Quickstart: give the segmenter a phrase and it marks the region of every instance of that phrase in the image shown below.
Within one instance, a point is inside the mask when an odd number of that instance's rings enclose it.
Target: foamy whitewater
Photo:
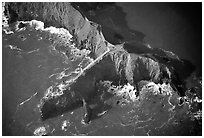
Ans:
[[[53,26],[45,27],[44,22],[36,20],[26,21],[18,21],[8,25],[8,18],[3,13],[3,33],[2,37],[3,63],[3,98],[12,98],[9,100],[5,99],[3,105],[9,105],[4,110],[9,109],[9,112],[4,119],[8,125],[8,130],[14,135],[33,135],[37,136],[56,135],[70,135],[74,136],[85,135],[162,135],[191,134],[190,129],[184,129],[182,128],[200,126],[193,123],[202,119],[202,111],[197,107],[202,103],[202,99],[195,93],[191,94],[191,90],[186,90],[186,96],[182,97],[179,95],[178,90],[172,87],[171,83],[163,82],[154,82],[153,79],[147,80],[139,80],[139,84],[133,81],[143,75],[149,75],[158,78],[161,72],[160,63],[148,57],[138,54],[129,53],[124,49],[123,44],[115,46],[106,41],[101,31],[95,30],[94,26],[90,32],[97,35],[96,41],[92,41],[81,48],[80,47],[72,34],[66,28],[58,28]],[[128,82],[122,83],[123,82],[115,83],[114,80],[119,81],[118,78],[109,81],[112,69],[117,73],[123,77],[129,77]],[[85,108],[87,103],[90,107],[91,113],[91,121],[87,124],[82,121],[86,112],[89,108]],[[165,66],[164,69],[166,77],[172,79],[172,73],[169,67]],[[173,59],[180,60],[178,56],[168,50],[166,53],[167,57],[172,57]],[[94,23],[85,18],[87,28],[90,29],[89,25]],[[201,87],[202,82],[198,83],[194,80],[197,85],[196,89]],[[145,47],[154,50],[148,43]],[[93,51],[98,52],[95,56],[91,55]],[[85,40],[86,35],[80,34],[82,38]],[[123,67],[126,75],[122,76]],[[85,103],[85,98],[92,100]],[[92,96],[90,92],[94,92],[95,96]],[[95,36],[90,35],[90,40]],[[97,78],[102,78],[98,82]],[[133,72],[132,68],[136,68]],[[88,97],[83,93],[87,93]],[[3,5],[3,12],[5,10]]]

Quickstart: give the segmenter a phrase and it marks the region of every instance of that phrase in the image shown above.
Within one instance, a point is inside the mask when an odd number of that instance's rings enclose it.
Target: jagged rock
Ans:
[[[44,21],[46,26],[65,27],[71,35],[69,38],[69,33],[57,36],[49,35],[50,39],[55,39],[52,47],[56,50],[54,54],[56,57],[60,52],[65,54],[65,62],[72,61],[72,63],[85,57],[91,59],[84,68],[79,68],[79,71],[74,70],[78,73],[70,84],[66,79],[61,81],[67,83],[60,92],[54,90],[49,93],[46,93],[41,100],[40,111],[41,109],[41,116],[43,121],[50,118],[55,117],[67,112],[83,106],[85,110],[85,117],[86,123],[89,123],[93,114],[90,105],[98,97],[103,97],[94,104],[104,103],[103,92],[99,88],[100,81],[108,81],[113,82],[107,87],[111,88],[111,84],[116,86],[115,92],[117,96],[120,96],[131,101],[135,101],[138,96],[145,98],[145,93],[155,93],[159,94],[165,90],[165,94],[172,91],[176,91],[180,92],[182,96],[184,95],[183,90],[185,87],[183,81],[192,71],[192,67],[190,63],[184,62],[188,64],[183,64],[183,61],[173,54],[160,49],[151,48],[148,44],[136,41],[123,43],[118,45],[113,45],[106,41],[103,35],[101,26],[88,20],[88,19],[84,17],[68,3],[6,3],[6,7],[5,14],[8,16],[10,24],[18,20],[32,20],[31,23],[35,30],[44,30],[44,25],[39,25],[36,20]],[[35,135],[46,135],[44,127],[37,129]],[[179,73],[183,71],[183,69],[189,67],[191,68],[183,75]],[[69,49],[63,44],[64,40],[70,46]],[[26,24],[18,24],[18,29],[22,28]],[[59,74],[58,80],[62,79]],[[117,30],[115,25],[113,29]],[[126,31],[125,34],[129,34]]]
[[[6,7],[5,14],[9,19],[9,23],[12,23],[18,20],[37,20],[42,21],[45,23],[45,27],[53,26],[58,27],[63,27],[67,29],[74,37],[75,42],[78,48],[83,49],[87,49],[92,51],[94,55],[93,57],[95,58],[100,56],[101,54],[107,50],[106,47],[105,40],[101,32],[100,25],[97,24],[90,21],[88,21],[88,19],[83,17],[77,10],[72,7],[70,3],[62,3],[64,2],[58,3],[35,3],[30,2],[26,3],[6,3]]]

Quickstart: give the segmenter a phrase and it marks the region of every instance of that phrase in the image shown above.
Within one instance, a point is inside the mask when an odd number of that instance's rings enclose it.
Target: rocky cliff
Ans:
[[[103,104],[114,95],[128,99],[125,95],[129,95],[129,99],[134,102],[137,99],[145,99],[145,95],[150,91],[157,94],[171,95],[172,90],[177,97],[182,97],[186,96],[186,90],[188,89],[185,83],[186,78],[194,71],[194,66],[189,62],[181,59],[171,52],[160,49],[156,49],[149,46],[147,42],[142,41],[138,38],[133,41],[116,42],[113,44],[108,42],[103,34],[101,25],[90,21],[77,10],[69,3],[5,3],[5,7],[4,16],[7,17],[8,22],[7,26],[3,27],[5,33],[9,29],[14,32],[18,32],[21,28],[30,28],[35,31],[40,29],[41,33],[45,33],[49,32],[49,39],[52,43],[51,49],[49,48],[51,54],[63,59],[63,64],[66,63],[66,67],[70,66],[71,70],[67,75],[68,67],[55,78],[60,81],[57,85],[48,87],[40,101],[40,106],[41,118],[44,121],[50,118],[56,117],[81,106],[85,106],[85,110],[90,109],[89,105],[96,104],[95,99],[99,98],[99,100]],[[111,96],[107,98],[103,98],[104,92],[99,89],[104,86],[108,86],[107,91]],[[63,28],[60,33],[52,32],[51,26],[58,28]],[[110,33],[117,30],[116,28],[110,29]],[[102,83],[107,81],[110,82],[109,85]],[[116,89],[109,90],[113,87],[118,87]],[[85,112],[88,114],[93,114],[88,111]],[[90,116],[88,122],[93,119]],[[43,22],[45,24],[38,25]]]

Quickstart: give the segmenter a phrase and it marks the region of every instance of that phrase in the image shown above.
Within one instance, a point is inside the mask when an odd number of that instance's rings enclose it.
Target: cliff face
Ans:
[[[152,48],[146,43],[141,42],[139,38],[133,42],[126,42],[115,45],[108,42],[103,35],[102,31],[102,27],[98,24],[90,21],[68,3],[6,3],[4,15],[8,17],[10,28],[16,25],[18,29],[14,31],[15,33],[24,27],[31,28],[39,33],[49,35],[44,39],[48,39],[52,42],[50,48],[46,49],[51,55],[60,58],[56,62],[64,63],[58,67],[63,70],[56,78],[57,85],[54,85],[47,88],[46,91],[40,100],[40,106],[41,117],[43,121],[55,117],[79,107],[84,106],[84,100],[89,105],[96,102],[96,98],[100,103],[100,104],[111,98],[115,94],[123,96],[124,90],[134,102],[136,98],[145,99],[145,94],[152,90],[151,87],[159,94],[160,89],[165,89],[165,96],[168,91],[174,91],[175,97],[181,96],[185,96],[185,90],[186,88],[184,80],[192,73],[194,69],[192,64],[184,60],[180,59],[172,53],[161,49],[156,49]],[[113,92],[109,92],[111,96],[103,97],[105,92],[100,89],[105,81],[111,82],[108,88],[109,90],[113,86],[121,88],[122,86],[126,87]],[[52,28],[45,28],[51,26],[61,28],[61,33],[52,33]],[[109,28],[110,32],[118,30],[115,28]],[[16,21],[22,21],[26,20],[31,22],[26,22],[16,23]],[[43,26],[38,24],[42,23],[35,20],[37,20],[44,22]],[[128,93],[128,88],[132,91]],[[152,93],[148,96],[151,97]]]

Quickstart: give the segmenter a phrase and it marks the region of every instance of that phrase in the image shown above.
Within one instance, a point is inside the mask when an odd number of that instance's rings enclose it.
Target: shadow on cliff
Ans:
[[[48,119],[56,117],[65,113],[73,111],[81,107],[83,107],[83,102],[82,97],[81,97],[78,95],[73,96],[68,90],[66,90],[63,95],[60,96],[60,97],[49,100],[44,102],[43,106],[41,109],[42,114],[41,118],[43,122],[44,121]],[[102,93],[98,93],[98,95],[94,95],[94,93],[91,93],[95,96],[94,97],[91,101],[91,99],[87,100],[87,102],[91,109],[90,120],[91,121],[95,119],[99,118],[103,115],[97,115],[112,108],[112,107],[113,106],[105,104],[104,102],[114,96],[113,95],[109,93],[105,92],[103,96],[105,97],[102,102],[99,98]],[[83,90],[83,85],[82,88]],[[94,107],[91,107],[92,106]],[[84,113],[85,115],[85,112]]]
[[[190,61],[183,59],[178,60],[176,55],[168,54],[166,51],[159,48],[150,48],[143,44],[144,43],[134,42],[129,42],[131,43],[126,43],[124,44],[124,48],[126,49],[128,53],[132,53],[141,55],[152,59],[158,61],[158,62],[174,68],[179,75],[182,82],[183,81],[189,77],[192,72],[195,71],[196,67]]]

